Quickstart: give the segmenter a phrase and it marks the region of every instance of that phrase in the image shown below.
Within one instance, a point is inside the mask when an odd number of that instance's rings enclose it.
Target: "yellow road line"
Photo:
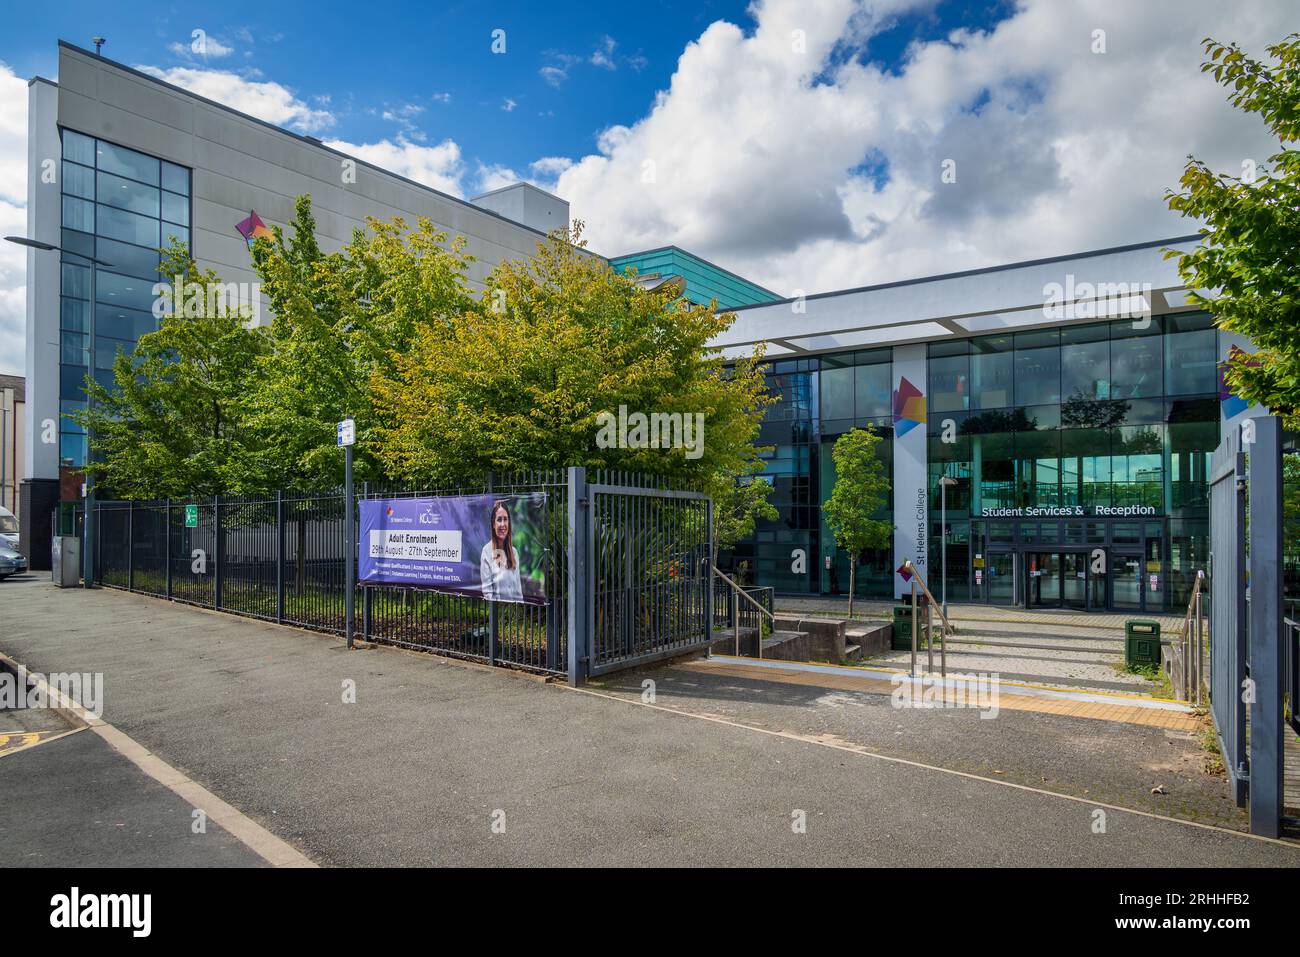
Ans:
[[[1196,716],[1186,713],[1094,702],[1081,702],[1070,699],[1055,699],[1018,695],[999,695],[997,704],[1000,710],[1026,711],[1117,722],[1139,724],[1181,731],[1195,731],[1199,725]],[[687,670],[789,684],[804,685],[890,696],[895,690],[892,682],[865,675],[855,677],[798,670],[784,671],[778,668],[723,663],[686,662],[677,666]],[[943,692],[946,701],[950,693],[956,701],[957,688],[945,688]]]

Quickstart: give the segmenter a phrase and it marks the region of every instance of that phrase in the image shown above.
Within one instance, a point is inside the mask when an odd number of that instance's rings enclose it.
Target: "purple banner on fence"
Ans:
[[[544,492],[524,495],[495,495],[363,500],[359,503],[358,580],[363,583],[414,586],[448,593],[481,596],[486,600],[546,605],[545,575]]]

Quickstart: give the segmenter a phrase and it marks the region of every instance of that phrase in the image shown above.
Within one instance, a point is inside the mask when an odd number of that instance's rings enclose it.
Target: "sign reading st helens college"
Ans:
[[[545,581],[544,492],[524,495],[479,495],[447,497],[361,500],[358,579],[361,583],[413,586],[446,593],[479,596],[491,601],[546,605]]]

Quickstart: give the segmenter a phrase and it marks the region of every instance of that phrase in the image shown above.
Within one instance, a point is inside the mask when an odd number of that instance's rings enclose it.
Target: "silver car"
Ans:
[[[0,579],[27,571],[27,559],[14,548],[0,541]]]

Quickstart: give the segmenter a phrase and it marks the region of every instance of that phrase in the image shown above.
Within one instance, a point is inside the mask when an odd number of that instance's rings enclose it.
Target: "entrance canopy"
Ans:
[[[758,343],[766,343],[767,357],[792,356],[874,346],[924,342],[1009,330],[1019,330],[1163,313],[1186,306],[1185,290],[1174,261],[1162,258],[1165,249],[1191,250],[1200,236],[1182,237],[1067,256],[793,298],[735,310],[737,322],[710,343],[730,359],[751,354]]]

